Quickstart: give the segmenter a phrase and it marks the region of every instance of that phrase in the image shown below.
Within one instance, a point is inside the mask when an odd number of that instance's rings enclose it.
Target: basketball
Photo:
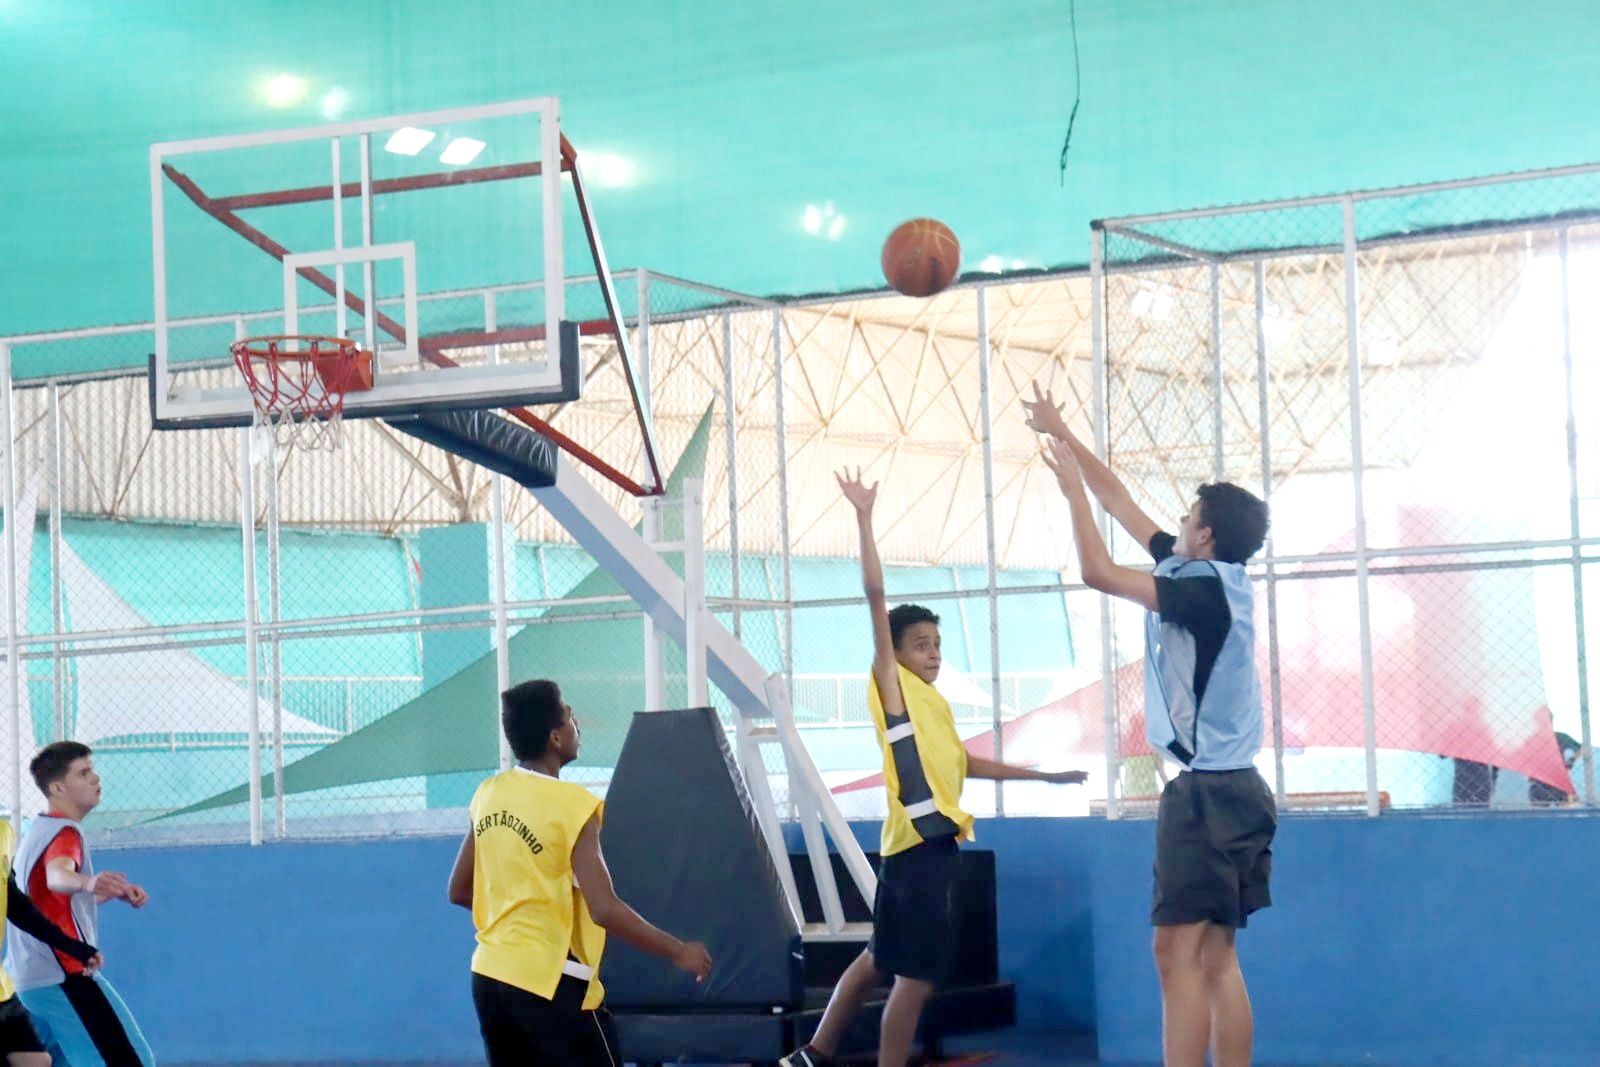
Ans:
[[[882,252],[882,267],[885,278],[894,289],[907,296],[924,297],[938,293],[951,284],[959,271],[960,245],[954,233],[944,223],[928,218],[915,218],[901,224],[894,229],[885,242]]]

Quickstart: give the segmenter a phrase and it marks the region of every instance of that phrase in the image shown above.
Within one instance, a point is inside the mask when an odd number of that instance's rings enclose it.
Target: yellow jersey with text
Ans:
[[[471,802],[474,861],[472,911],[478,945],[472,957],[471,971],[551,1000],[564,974],[589,982],[582,1008],[589,1011],[601,1005],[604,991],[597,976],[606,932],[593,922],[574,875],[572,853],[580,832],[591,819],[600,819],[603,803],[585,787],[516,766],[481,783]]]

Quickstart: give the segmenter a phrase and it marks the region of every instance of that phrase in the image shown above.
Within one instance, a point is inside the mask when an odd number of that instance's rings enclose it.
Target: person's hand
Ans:
[[[129,883],[124,898],[133,908],[142,908],[148,901],[148,894],[139,885]]]
[[[836,478],[843,494],[859,514],[869,514],[875,502],[877,483],[867,486],[863,484],[860,467],[858,467],[853,477],[849,473],[848,468],[836,473]]]
[[[86,880],[82,891],[92,893],[100,903],[115,899],[125,898],[130,887],[124,874],[114,871],[104,871],[91,876]]]
[[[1023,398],[1022,404],[1026,413],[1026,425],[1036,432],[1052,436],[1064,436],[1069,432],[1062,413],[1062,405],[1055,402],[1050,391],[1041,391],[1037,381],[1032,382],[1033,399]]]
[[[1076,456],[1071,447],[1064,441],[1052,438],[1041,450],[1045,463],[1055,475],[1058,485],[1065,491],[1082,485],[1082,471]]]
[[[1043,780],[1052,784],[1062,784],[1073,785],[1086,783],[1088,776],[1086,771],[1060,771],[1048,773]]]
[[[697,983],[703,983],[710,974],[712,967],[712,961],[704,943],[695,941],[681,943],[672,958],[672,964],[679,969],[695,976]]]
[[[84,973],[90,975],[97,973],[103,968],[104,964],[103,954],[97,952],[94,956],[84,964],[85,969]]]

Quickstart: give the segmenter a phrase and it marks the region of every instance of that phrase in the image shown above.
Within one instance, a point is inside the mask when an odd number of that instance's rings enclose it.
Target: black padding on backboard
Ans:
[[[655,924],[684,939],[705,941],[715,965],[711,978],[702,986],[664,962],[609,938],[601,970],[609,1005],[620,1008],[746,1008],[797,1007],[804,997],[802,944],[741,776],[714,710],[698,708],[634,714],[607,793],[601,843],[619,896]]]
[[[510,477],[530,490],[554,485],[556,476],[556,448],[549,439],[535,431],[487,410],[457,410],[431,412],[384,420],[392,428]]]

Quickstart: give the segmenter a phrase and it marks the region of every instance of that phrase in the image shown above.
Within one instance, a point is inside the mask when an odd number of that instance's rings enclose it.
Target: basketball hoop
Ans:
[[[233,359],[251,393],[255,410],[253,426],[270,434],[281,447],[296,446],[304,450],[337,450],[342,442],[341,427],[346,393],[369,390],[373,386],[372,355],[347,338],[303,335],[277,335],[242,339],[231,344]]]

